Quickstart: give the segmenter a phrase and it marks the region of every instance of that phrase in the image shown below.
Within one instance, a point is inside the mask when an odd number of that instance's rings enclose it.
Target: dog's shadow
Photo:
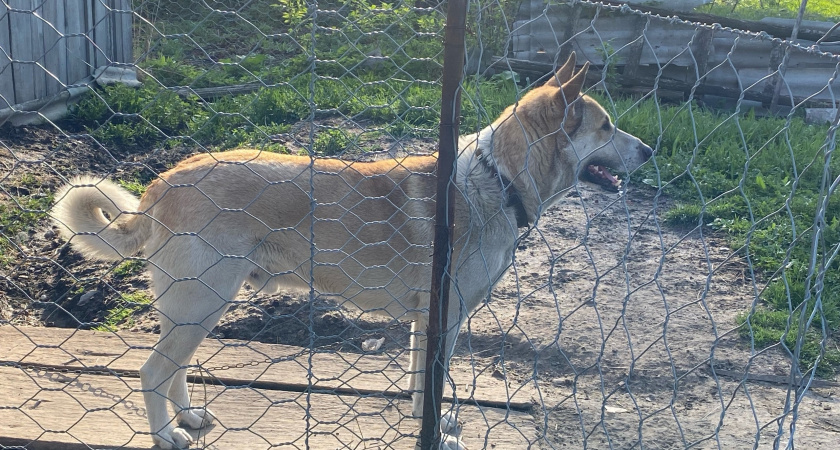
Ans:
[[[253,341],[266,343],[353,353],[369,353],[362,349],[362,344],[365,340],[386,338],[378,352],[396,352],[409,348],[410,322],[364,313],[351,308],[345,308],[330,301],[318,299],[310,301],[307,295],[284,295],[254,296],[246,302],[235,304],[211,333],[212,337]]]

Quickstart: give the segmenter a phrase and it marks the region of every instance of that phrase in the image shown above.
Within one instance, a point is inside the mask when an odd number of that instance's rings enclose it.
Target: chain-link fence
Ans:
[[[824,22],[769,23],[721,17],[715,26],[700,11],[673,18],[654,6],[639,11],[613,2],[469,1],[463,42],[444,40],[447,8],[457,3],[281,0],[92,0],[79,3],[32,0],[0,1],[0,374],[0,448],[139,448],[193,445],[203,448],[414,448],[421,436],[421,417],[430,418],[449,448],[822,448],[840,440],[840,404],[835,395],[840,355],[835,336],[840,318],[840,167],[834,155],[838,125],[839,9],[830,3],[811,1],[803,11]],[[426,340],[432,273],[437,152],[442,109],[461,128],[453,194],[448,330],[443,361],[451,351],[441,410],[423,410]],[[446,46],[464,50],[457,105],[441,99]]]

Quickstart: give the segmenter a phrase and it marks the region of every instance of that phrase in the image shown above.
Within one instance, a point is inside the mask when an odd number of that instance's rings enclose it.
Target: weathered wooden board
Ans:
[[[96,2],[92,9],[93,19],[91,23],[93,24],[92,34],[93,48],[93,60],[96,67],[111,64],[110,56],[113,55],[112,49],[115,39],[112,35],[113,17],[109,11],[109,7],[103,2]]]
[[[222,378],[227,385],[251,383],[256,386],[274,386],[285,389],[303,389],[310,384],[322,391],[333,390],[340,393],[358,393],[365,394],[386,392],[390,395],[408,395],[408,354],[404,352],[395,358],[382,354],[312,353],[306,348],[284,345],[232,340],[206,339],[193,358],[200,362],[201,370],[215,378]],[[80,368],[103,367],[119,373],[136,373],[148,356],[158,337],[150,334],[125,332],[113,333],[57,328],[17,327],[5,325],[0,327],[0,361],[74,369]],[[533,385],[504,379],[499,373],[491,370],[473,371],[471,365],[454,363],[449,371],[457,389],[456,394],[460,402],[474,401],[484,405],[498,406],[510,403],[517,409],[527,408],[536,397]],[[451,397],[451,391],[445,390],[446,397]],[[266,363],[266,358],[274,362]]]
[[[11,39],[10,45],[12,58],[15,62],[12,63],[12,72],[14,77],[15,103],[22,103],[36,98],[34,65],[32,61],[36,58],[33,47],[33,41],[30,31],[32,27],[33,15],[24,11],[29,11],[33,8],[31,0],[11,0],[8,5],[17,11],[9,11],[9,25],[11,30],[23,30],[23,32],[10,33]]]
[[[365,448],[413,449],[419,434],[420,420],[407,417],[410,400],[358,396],[318,394],[249,388],[227,389],[217,386],[193,386],[193,398],[196,403],[206,402],[218,418],[218,422],[204,430],[192,432],[199,448],[227,449],[310,448],[314,449]],[[151,442],[138,379],[103,375],[63,373],[0,366],[0,446],[25,445],[27,449],[128,448],[150,448]],[[534,419],[527,413],[463,405],[457,408],[457,416],[464,426],[463,441],[470,448],[523,449],[538,440]]]
[[[64,20],[64,4],[60,5],[56,2],[47,2],[42,5],[43,17],[48,24],[43,26],[44,65],[46,72],[46,95],[52,95],[57,93],[63,88],[62,83],[66,83],[66,52],[65,43],[58,28],[53,24],[60,24],[63,28]]]
[[[133,62],[131,57],[132,19],[131,0],[102,0],[82,2],[75,0],[10,0],[0,3],[0,70],[0,111],[10,107],[32,101],[48,99],[62,92],[66,86],[82,82],[99,68],[117,63],[128,64]]]
[[[66,59],[67,83],[75,83],[85,78],[90,74],[88,45],[89,45],[86,34],[87,30],[87,19],[86,12],[88,8],[78,8],[65,8],[65,46],[67,54]]]
[[[6,80],[12,80],[12,64],[6,52],[0,52],[0,110],[10,107],[16,103],[13,83]],[[0,2],[0,30],[7,30],[10,26],[10,14],[5,3]],[[0,32],[0,48],[9,49],[11,42],[9,34]]]
[[[577,52],[579,61],[589,60],[595,67],[604,64],[606,55],[610,54],[610,63],[613,68],[624,67],[623,82],[643,81],[645,86],[653,87],[653,79],[681,82],[693,86],[698,75],[703,76],[702,83],[721,88],[724,96],[738,98],[748,85],[754,91],[774,90],[775,77],[769,77],[778,67],[781,61],[774,58],[780,43],[747,34],[652,17],[593,8],[585,4],[548,4],[543,0],[527,0],[522,3],[519,19],[513,26],[511,56],[516,60],[557,65],[572,49]],[[800,40],[807,35],[815,40],[814,35],[800,33],[798,42],[803,48],[792,47],[786,66],[783,96],[789,87],[798,104],[802,100],[833,103],[838,84],[835,74],[838,63],[836,52],[837,46],[823,45],[818,47],[827,54],[820,54],[806,49],[813,46],[815,42]],[[774,28],[769,24],[756,24],[752,25]],[[826,29],[833,24],[825,22]]]
[[[132,20],[133,18],[131,0],[114,0],[115,9],[112,11],[115,15],[114,21],[116,25],[115,30],[115,41],[114,60],[120,62],[133,63],[133,45],[132,40],[133,36],[132,27]]]

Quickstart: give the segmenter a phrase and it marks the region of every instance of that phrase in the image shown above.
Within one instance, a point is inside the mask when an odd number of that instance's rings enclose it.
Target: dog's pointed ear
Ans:
[[[561,98],[559,99],[566,104],[573,102],[581,93],[589,66],[588,60],[579,71],[566,82],[562,86],[557,95]]]
[[[567,60],[545,84],[547,86],[559,88],[570,79],[574,71],[576,60],[576,55],[574,51],[570,55]]]

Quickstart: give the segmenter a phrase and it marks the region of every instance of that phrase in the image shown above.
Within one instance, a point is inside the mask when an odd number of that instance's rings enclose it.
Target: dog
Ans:
[[[433,233],[436,157],[414,156],[370,162],[320,159],[243,149],[189,157],[151,183],[140,200],[114,183],[89,176],[76,178],[56,193],[56,203],[51,212],[56,228],[72,247],[88,257],[116,261],[143,251],[148,262],[161,330],[159,341],[139,372],[153,441],[163,449],[188,447],[192,440],[183,427],[198,428],[208,425],[215,418],[208,409],[189,406],[185,367],[201,342],[213,328],[245,282],[258,291],[271,292],[281,289],[313,289],[316,295],[337,298],[344,305],[412,322],[409,376],[413,415],[422,416],[426,340],[424,336],[428,322],[431,241]],[[651,158],[653,150],[637,138],[615,127],[606,111],[595,100],[581,93],[589,62],[576,72],[573,53],[548,81],[525,94],[490,125],[478,133],[460,138],[456,169],[456,198],[450,274],[452,278],[447,330],[444,334],[447,362],[453,353],[458,331],[471,311],[484,300],[511,264],[520,228],[533,225],[541,213],[581,179],[615,187],[621,183],[608,169],[629,173]],[[178,428],[172,422],[166,404],[172,403]]]

